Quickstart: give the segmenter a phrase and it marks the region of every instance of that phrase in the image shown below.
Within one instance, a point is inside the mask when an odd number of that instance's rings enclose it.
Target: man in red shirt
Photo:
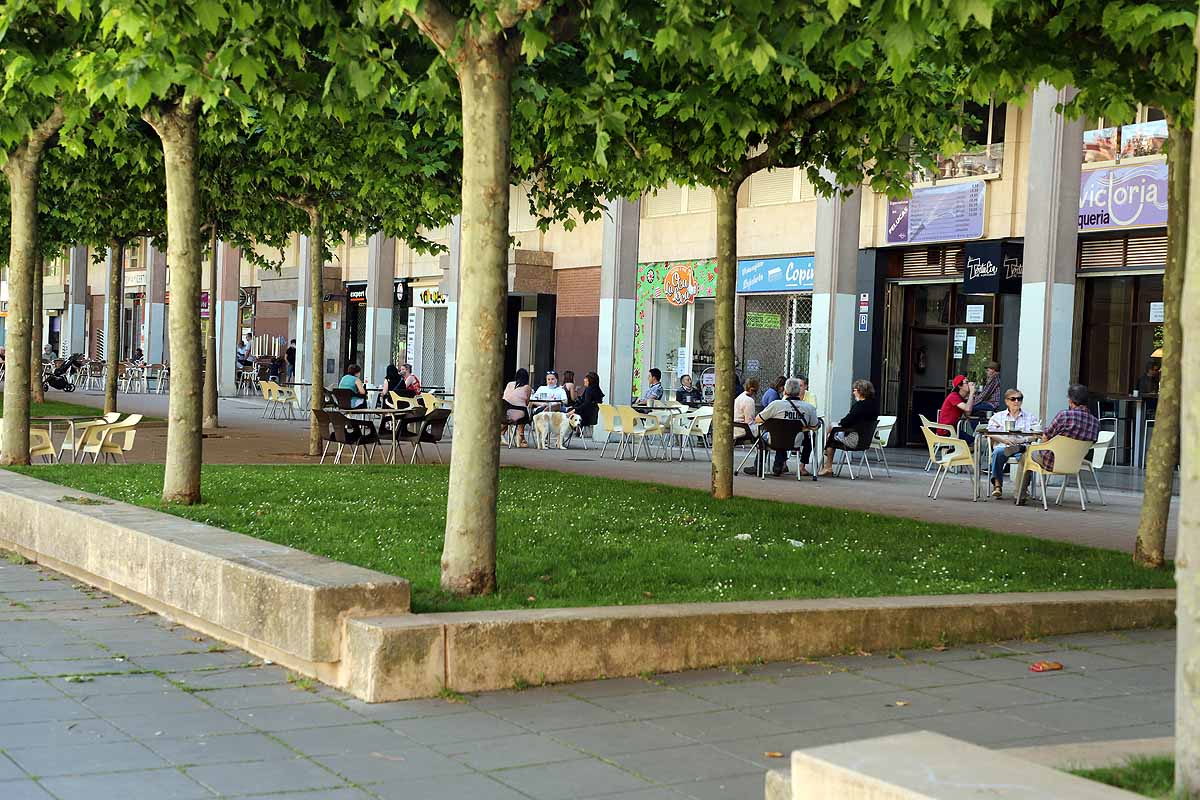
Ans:
[[[964,375],[957,375],[952,382],[953,389],[946,397],[938,413],[938,423],[955,427],[964,414],[969,415],[973,408],[975,400],[975,384],[968,381]],[[966,431],[960,431],[960,436],[964,439],[971,441]]]

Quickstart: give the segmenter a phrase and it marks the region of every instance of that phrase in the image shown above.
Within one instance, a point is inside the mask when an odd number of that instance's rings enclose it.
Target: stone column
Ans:
[[[640,226],[640,200],[633,202],[621,198],[609,201],[604,213],[603,224],[597,351],[597,373],[608,403],[627,404],[633,393],[632,381],[634,336],[636,321],[636,289]],[[601,440],[608,434],[596,425],[596,438]],[[582,377],[577,376],[576,385],[582,386]]]
[[[394,285],[397,241],[378,232],[370,236],[368,243],[368,272],[367,276],[364,369],[364,378],[375,385],[383,382],[387,366],[391,363],[391,345],[394,298]]]
[[[449,266],[442,282],[443,292],[447,297],[446,308],[446,324],[445,363],[443,373],[443,382],[448,392],[453,392],[456,385],[455,369],[457,352],[458,328],[457,302],[459,294],[459,279],[461,260],[462,223],[461,215],[455,215],[450,226],[448,262]]]
[[[316,391],[322,376],[316,376],[316,380],[310,375],[311,363],[311,320],[309,252],[311,244],[308,236],[302,234],[299,238],[299,251],[297,275],[297,299],[294,328],[296,343],[295,381],[299,383],[312,382]]]
[[[88,252],[86,247],[74,246],[69,249],[68,260],[68,294],[66,298],[66,316],[60,335],[60,355],[66,357],[74,353],[87,353],[86,309],[89,298],[88,285]]]
[[[1056,110],[1057,104],[1069,101],[1075,93],[1074,89],[1059,91],[1044,83],[1035,90],[1031,105],[1032,122],[1029,163],[1037,167],[1029,171],[1019,332],[1019,355],[1015,382],[1024,395],[1024,407],[1044,420],[1066,406],[1066,389],[1073,373],[1072,352],[1082,140],[1085,124],[1083,117],[1068,122]]]
[[[855,186],[849,193],[829,198],[818,198],[814,258],[815,267],[808,383],[820,413],[832,426],[844,416],[851,403],[851,384],[856,377],[853,373],[859,231],[861,204],[861,190]]]
[[[118,345],[117,339],[108,328],[108,323],[111,318],[111,309],[114,302],[119,309],[123,304],[124,283],[122,279],[117,297],[113,297],[109,289],[112,284],[113,272],[121,267],[116,258],[116,252],[109,246],[105,251],[105,291],[104,318],[99,327],[104,330],[105,353],[107,357],[109,348]],[[118,310],[118,331],[121,324],[122,313]],[[119,350],[117,355],[118,361],[122,357]]]
[[[167,265],[165,251],[159,249],[152,243],[147,247],[146,278],[143,328],[145,332],[144,353],[147,363],[162,363],[166,361],[167,355],[165,344]]]
[[[239,298],[241,259],[240,250],[224,242],[219,242],[217,250],[217,298],[210,298],[209,308],[213,323],[216,327],[217,378],[218,394],[224,396],[236,396],[236,369],[235,356],[239,338],[240,324]]]

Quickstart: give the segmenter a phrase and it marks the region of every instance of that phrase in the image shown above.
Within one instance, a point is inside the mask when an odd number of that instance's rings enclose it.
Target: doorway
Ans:
[[[516,359],[516,367],[526,369],[530,374],[532,385],[535,377],[536,339],[536,331],[537,311],[522,311],[518,313],[517,328]]]

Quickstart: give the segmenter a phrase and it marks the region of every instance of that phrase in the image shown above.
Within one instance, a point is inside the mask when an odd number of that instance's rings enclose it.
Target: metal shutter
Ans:
[[[749,204],[752,206],[759,206],[788,203],[792,202],[794,183],[794,169],[778,169],[769,171],[759,171],[750,177]]]
[[[1167,238],[1165,234],[1158,234],[1149,236],[1091,239],[1081,239],[1079,245],[1078,272],[1085,273],[1130,270],[1163,269],[1166,263],[1167,253]]]
[[[644,217],[654,217],[674,215],[681,213],[682,209],[682,191],[680,186],[673,184],[669,184],[651,193],[646,195],[643,201]]]
[[[935,246],[906,250],[903,255],[901,279],[910,279],[960,276],[964,268],[964,254],[962,245]]]

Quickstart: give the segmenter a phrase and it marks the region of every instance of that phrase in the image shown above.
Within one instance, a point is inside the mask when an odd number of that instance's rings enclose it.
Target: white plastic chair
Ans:
[[[614,433],[618,435],[618,442],[617,455],[621,454],[625,446],[626,438],[621,419],[615,406],[601,402],[598,407],[599,422],[604,428],[606,435],[605,441],[600,454],[603,457]]]
[[[1115,431],[1101,431],[1097,440],[1093,447],[1090,457],[1083,460],[1082,467],[1088,470],[1093,479],[1102,505],[1107,505],[1102,494],[1096,471],[1103,468],[1108,452],[1116,435]],[[1056,502],[1061,502],[1066,486],[1066,479]]]
[[[117,422],[121,415],[117,412],[109,412],[95,420],[76,423],[75,428],[76,439],[73,441],[69,431],[64,437],[59,452],[60,461],[64,452],[69,450],[73,451],[73,457],[82,445],[87,430],[95,426],[111,424]]]
[[[124,461],[124,453],[132,449],[136,425],[142,420],[142,414],[130,414],[125,420],[109,424],[96,425],[88,428],[83,438],[82,446],[78,449],[85,455],[92,454],[93,463],[97,463],[101,457]]]
[[[868,450],[876,452],[885,467],[886,474],[890,477],[890,468],[887,461],[884,448],[888,446],[897,417],[893,415],[879,416],[875,433],[871,444]],[[866,462],[868,451],[863,451],[862,461]]]

